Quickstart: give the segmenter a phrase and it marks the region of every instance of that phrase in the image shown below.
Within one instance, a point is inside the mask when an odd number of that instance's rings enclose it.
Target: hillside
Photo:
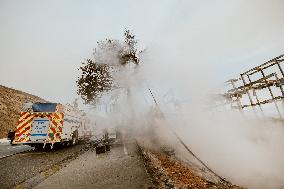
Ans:
[[[19,118],[19,114],[22,107],[22,103],[25,102],[29,101],[34,102],[45,102],[45,100],[41,99],[41,98],[21,91],[13,89],[0,85],[0,138],[8,137],[7,136],[7,134],[9,130],[15,130],[16,125]]]

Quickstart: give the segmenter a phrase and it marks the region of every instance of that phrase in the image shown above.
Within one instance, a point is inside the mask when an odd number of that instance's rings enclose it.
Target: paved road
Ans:
[[[11,155],[12,154],[18,153],[34,149],[31,147],[26,145],[22,145],[12,146],[8,143],[6,144],[1,144],[0,147],[0,158]]]
[[[87,152],[80,156],[58,172],[51,176],[35,187],[37,189],[43,189],[50,188],[54,189],[87,188],[101,188],[106,189],[111,188],[124,189],[151,188],[152,184],[144,166],[143,160],[138,150],[136,143],[132,142],[119,146],[113,147],[110,152],[103,154],[97,155],[94,150]]]
[[[29,186],[35,186],[39,182],[43,180],[39,175],[44,174],[45,177],[47,170],[47,172],[55,166],[60,168],[62,164],[67,163],[71,161],[79,155],[85,152],[86,144],[79,144],[74,146],[66,148],[53,149],[52,151],[35,151],[20,153],[6,158],[0,159],[0,189],[7,189],[12,188],[24,182],[33,178],[37,179],[29,184]],[[17,187],[20,188],[25,188],[23,187]]]

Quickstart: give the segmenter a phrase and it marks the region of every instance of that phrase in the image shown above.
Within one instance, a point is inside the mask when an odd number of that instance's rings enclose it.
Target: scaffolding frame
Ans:
[[[255,106],[259,107],[263,115],[263,110],[262,105],[270,103],[274,103],[276,109],[280,118],[282,118],[279,107],[277,103],[279,101],[281,101],[283,105],[284,93],[283,87],[284,83],[284,73],[281,65],[284,61],[284,54],[281,55],[274,58],[262,64],[240,74],[240,76],[236,79],[231,79],[226,82],[231,87],[224,95],[225,97],[231,99],[231,107],[234,107],[232,103],[237,103],[237,108],[242,112],[244,108],[251,107],[256,112]],[[257,93],[264,90],[268,90],[270,96],[261,101]],[[273,68],[277,70],[280,74],[280,76],[275,72],[266,73],[263,71],[267,71],[268,68]],[[246,95],[249,100],[249,104],[242,104],[241,99]],[[273,92],[272,87],[276,87],[281,93],[281,95],[277,95]],[[262,76],[257,79],[252,79],[256,74],[260,74]],[[240,80],[242,84],[239,86],[235,85]]]

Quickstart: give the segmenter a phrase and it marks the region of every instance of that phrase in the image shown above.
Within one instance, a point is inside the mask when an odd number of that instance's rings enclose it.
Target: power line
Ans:
[[[190,150],[190,149],[177,134],[177,133],[170,128],[169,128],[170,130],[175,136],[185,149],[197,160],[208,170],[221,180],[222,182],[230,184],[229,183],[225,178],[224,178],[220,176],[216,173],[210,168],[198,157],[194,154],[192,150]],[[157,108],[158,108],[160,115],[162,115],[161,117],[165,119],[164,113],[161,110],[155,97],[152,92],[150,88],[148,88],[149,91]]]

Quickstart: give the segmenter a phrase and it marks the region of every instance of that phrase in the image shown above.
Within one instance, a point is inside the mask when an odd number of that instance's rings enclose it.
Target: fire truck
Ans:
[[[15,144],[24,144],[29,145],[36,148],[53,148],[57,144],[61,145],[66,146],[74,145],[78,143],[79,135],[78,130],[82,126],[85,114],[84,111],[78,109],[78,107],[68,104],[64,106],[59,103],[46,103],[38,102],[36,103],[25,103],[21,112],[20,117],[16,129],[15,133],[15,137],[12,143]]]

